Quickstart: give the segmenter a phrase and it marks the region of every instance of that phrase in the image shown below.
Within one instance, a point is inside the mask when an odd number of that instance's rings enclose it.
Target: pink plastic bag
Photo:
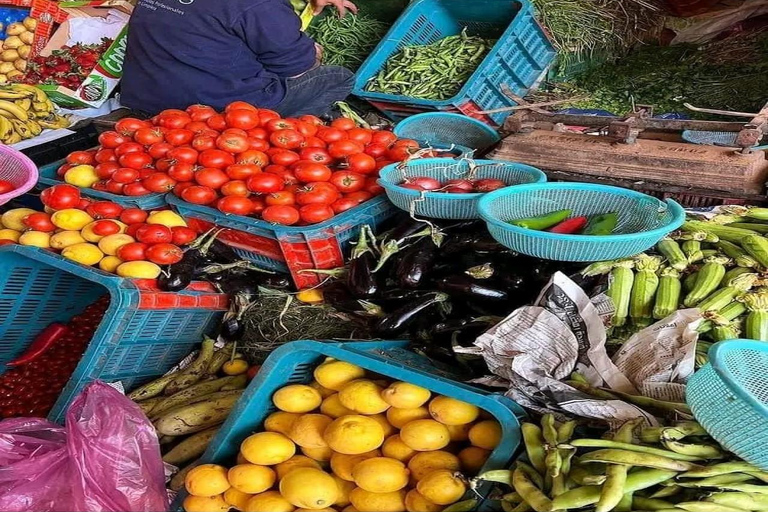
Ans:
[[[89,384],[69,407],[64,428],[42,419],[20,418],[0,421],[0,512],[165,512],[169,506],[160,451],[155,431],[137,405],[113,388],[99,381]]]

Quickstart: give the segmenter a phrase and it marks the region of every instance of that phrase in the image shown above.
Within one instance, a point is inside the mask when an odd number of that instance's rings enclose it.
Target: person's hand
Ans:
[[[340,17],[345,17],[348,8],[353,14],[357,14],[357,6],[349,0],[312,0],[312,4],[314,7],[314,14],[318,15],[326,6],[331,5],[337,9]]]
[[[316,61],[316,65],[322,64],[323,52],[323,48],[320,44],[316,43],[315,44]]]

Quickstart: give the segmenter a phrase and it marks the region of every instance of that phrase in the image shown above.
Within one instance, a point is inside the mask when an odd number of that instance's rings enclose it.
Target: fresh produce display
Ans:
[[[342,17],[332,16],[325,16],[315,22],[308,28],[307,33],[313,40],[323,48],[322,60],[325,65],[345,67],[353,71],[357,70],[387,32],[389,24],[377,20],[362,13]]]
[[[37,27],[38,21],[28,16],[21,21],[9,24],[5,30],[5,38],[2,42],[2,50],[0,53],[0,84],[22,77],[28,66],[28,60],[32,52],[32,45],[34,38],[34,34]]]
[[[523,228],[562,234],[574,234],[598,236],[609,235],[614,231],[618,223],[618,214],[614,212],[590,216],[580,216],[572,217],[572,210],[564,209],[533,217],[509,221],[509,223]]]
[[[39,84],[48,84],[61,86],[76,90],[89,75],[96,65],[101,57],[114,42],[111,38],[103,38],[100,44],[84,44],[80,43],[70,46],[65,46],[57,50],[53,50],[49,56],[35,56],[29,62],[25,62],[26,73],[22,75],[16,75],[12,78],[23,83],[34,85]]]
[[[422,177],[408,177],[398,185],[404,188],[421,191],[426,191],[436,193],[449,193],[453,194],[476,193],[483,193],[493,191],[508,185],[503,181],[498,179],[453,179],[442,182],[434,178],[421,176]]]
[[[0,194],[5,194],[11,192],[16,189],[15,185],[10,182],[9,181],[0,179]]]
[[[0,85],[0,142],[10,145],[40,135],[44,129],[55,129],[68,127],[70,123],[66,118],[57,114],[52,103],[44,92],[38,88],[22,84]]]
[[[103,297],[85,308],[81,314],[75,316],[67,323],[53,323],[37,335],[25,352],[15,359],[7,363],[8,368],[0,376],[0,419],[24,416],[43,417],[48,414],[79,362],[102,318],[109,305],[109,297]]]
[[[468,489],[467,477],[477,474],[501,438],[501,426],[475,406],[447,396],[433,395],[429,390],[407,382],[392,381],[341,360],[329,360],[314,368],[314,381],[308,384],[291,384],[277,390],[271,399],[277,410],[268,416],[260,428],[242,441],[237,461],[229,467],[216,464],[198,465],[185,473],[185,488],[189,494],[182,503],[187,512],[225,511],[232,507],[245,512],[309,510],[337,510],[352,505],[352,510],[369,511],[442,510],[461,500]]]
[[[504,486],[502,501],[503,510],[547,512],[580,509],[608,512],[612,510],[715,512],[734,512],[765,509],[768,475],[755,466],[738,459],[718,445],[697,422],[686,421],[660,427],[645,427],[640,419],[624,423],[613,435],[608,434],[600,438],[582,437],[575,421],[557,424],[552,414],[543,416],[540,424],[522,423],[526,460],[517,460],[511,469],[485,472],[473,480],[473,485],[486,480]]]
[[[126,208],[108,201],[91,201],[81,198],[79,188],[62,184],[44,190],[40,197],[47,210],[42,213],[25,207],[8,210],[0,216],[0,244],[15,243],[57,251],[65,258],[124,277],[154,279],[160,275],[162,265],[168,265],[182,261],[183,253],[181,247],[195,240],[197,235],[179,215],[169,210],[146,212],[137,208]],[[76,166],[71,172],[78,172]]]
[[[446,100],[456,95],[474,72],[494,45],[495,41],[476,36],[469,36],[464,28],[461,34],[446,37],[434,43],[426,45],[405,47],[389,57],[381,71],[376,74],[366,86],[366,91],[400,95],[433,100]]]

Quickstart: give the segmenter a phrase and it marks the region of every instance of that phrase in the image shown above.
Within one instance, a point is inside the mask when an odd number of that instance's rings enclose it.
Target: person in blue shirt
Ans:
[[[344,67],[319,65],[322,49],[300,30],[300,20],[287,0],[139,0],[130,20],[126,53],[123,70],[121,102],[124,106],[152,115],[169,108],[183,109],[193,104],[206,104],[220,110],[233,101],[241,100],[262,108],[274,109],[286,118],[306,114],[327,115],[336,101],[343,100],[352,90],[353,74]],[[333,5],[342,16],[349,10],[356,13],[356,6],[348,0],[313,0],[316,13],[327,5]]]

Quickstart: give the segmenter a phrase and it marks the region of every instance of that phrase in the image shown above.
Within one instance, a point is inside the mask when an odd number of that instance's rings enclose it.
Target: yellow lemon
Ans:
[[[286,435],[288,435],[293,424],[300,416],[300,414],[281,411],[277,411],[269,415],[264,422],[264,430],[276,432]]]
[[[303,455],[295,455],[286,461],[279,464],[274,468],[276,472],[278,480],[282,479],[288,472],[300,467],[308,467],[317,469],[321,469],[320,464],[315,460]]]
[[[115,234],[103,237],[98,243],[98,247],[104,254],[114,256],[116,255],[119,248],[129,243],[135,242],[134,238],[126,234]]]
[[[22,232],[7,228],[4,229],[0,229],[0,240],[9,240],[14,242],[18,242]]]
[[[354,467],[352,472],[354,480],[358,487],[371,492],[383,493],[396,491],[405,487],[408,483],[409,472],[404,463],[397,460],[385,457],[377,457],[364,460],[360,462]]]
[[[228,474],[228,480],[232,487],[244,493],[251,494],[257,494],[265,491],[271,488],[274,484],[276,480],[276,473],[270,468],[253,464],[243,464],[237,465],[229,469]]]
[[[293,424],[288,436],[294,443],[303,448],[324,448],[328,446],[323,437],[325,430],[334,419],[322,414],[303,414]]]
[[[420,419],[429,419],[431,417],[427,408],[422,406],[417,408],[407,409],[392,407],[386,411],[386,415],[388,422],[396,428],[401,429],[406,424],[412,421]]]
[[[322,401],[320,393],[315,389],[307,385],[296,384],[284,387],[275,392],[272,398],[273,402],[277,408],[285,412],[300,413],[307,413],[319,407]]]
[[[381,398],[381,387],[369,380],[360,379],[347,383],[339,392],[339,400],[343,406],[360,414],[377,414],[385,411],[391,406]]]
[[[230,361],[225,362],[222,368],[222,372],[227,375],[233,376],[242,374],[247,371],[249,366],[247,362],[243,359],[235,359]]]
[[[298,468],[288,473],[280,482],[279,489],[281,494],[291,503],[297,507],[313,509],[320,509],[332,506],[339,497],[339,488],[332,476],[320,470],[311,468]]]
[[[375,493],[367,491],[358,487],[350,492],[349,498],[353,506],[359,511],[372,512],[405,512],[406,510],[404,501],[406,492],[402,490],[386,493]]]
[[[347,415],[334,420],[325,430],[324,438],[329,447],[336,452],[351,455],[365,453],[380,447],[384,440],[384,431],[379,422],[369,417],[358,415]]]
[[[501,425],[496,420],[484,420],[474,425],[469,431],[469,437],[470,443],[474,446],[488,450],[493,450],[500,443],[502,435]]]
[[[155,279],[161,274],[161,268],[154,263],[147,261],[131,261],[120,264],[114,272],[121,277],[139,279]]]
[[[469,432],[473,425],[471,424],[465,424],[461,425],[446,425],[450,435],[451,442],[461,442],[469,440]]]
[[[106,272],[115,273],[118,267],[124,262],[115,256],[104,256],[99,262],[99,268]]]
[[[183,502],[183,507],[186,512],[226,512],[230,509],[230,505],[220,494],[213,496],[207,497],[190,495],[185,498]]]
[[[325,447],[313,448],[301,447],[301,450],[304,455],[316,461],[321,462],[325,462],[329,461],[333,453],[330,447],[326,446]]]
[[[431,395],[430,391],[424,388],[405,382],[395,382],[387,388],[383,390],[381,395],[383,399],[393,407],[408,409],[416,408],[425,404],[429,399]]]
[[[460,425],[473,422],[478,416],[480,411],[476,406],[445,396],[438,396],[429,403],[429,411],[432,417],[441,423],[448,425]]]
[[[343,406],[340,401],[337,393],[333,393],[333,394],[324,399],[320,407],[322,413],[335,419],[345,415],[355,414],[355,412]]]
[[[18,243],[22,245],[43,248],[49,248],[51,235],[50,233],[37,231],[26,231],[19,236]]]
[[[338,453],[333,453],[330,462],[331,472],[340,478],[347,481],[354,481],[352,474],[354,467],[359,463],[367,459],[381,456],[381,452],[378,450],[373,450],[366,453],[354,455],[350,455]]]
[[[421,452],[412,457],[408,463],[408,467],[414,480],[419,480],[428,474],[439,469],[444,469],[454,471],[458,471],[460,467],[460,462],[457,456],[444,451]]]
[[[80,230],[93,221],[94,219],[84,211],[76,209],[66,209],[57,211],[51,215],[51,222],[57,227],[64,230]]]
[[[415,489],[412,489],[406,494],[405,501],[406,508],[408,512],[441,512],[444,507],[428,500]]]
[[[367,416],[378,422],[381,426],[383,430],[385,438],[397,432],[396,431],[395,427],[390,424],[384,414],[376,414]]]
[[[185,227],[188,225],[181,216],[172,210],[164,210],[160,211],[155,211],[150,213],[146,221],[147,224],[160,224],[170,228],[175,227]]]
[[[356,486],[353,481],[349,481],[342,479],[336,475],[332,475],[337,484],[339,491],[339,496],[333,506],[340,507],[345,507],[350,504],[349,498],[349,494]]]
[[[205,497],[210,497],[222,494],[231,486],[227,478],[227,468],[219,465],[211,464],[204,464],[191,469],[187,474],[185,478],[185,488],[191,495]]]
[[[37,211],[29,208],[16,208],[7,211],[0,216],[0,221],[4,227],[10,229],[21,232],[26,230],[27,228],[26,224],[24,224],[23,219]]]
[[[407,463],[415,454],[420,453],[408,447],[400,438],[399,435],[392,435],[385,440],[381,448],[382,454],[387,457]]]
[[[62,231],[53,234],[50,239],[50,244],[52,248],[60,250],[72,245],[86,242],[79,231]]]
[[[400,429],[400,437],[405,444],[416,451],[427,451],[440,450],[449,444],[450,440],[450,434],[445,425],[434,420],[426,419],[421,420],[415,420],[408,423]]]
[[[248,501],[253,495],[241,492],[233,487],[229,487],[231,488],[224,492],[223,497],[226,502],[238,510],[243,511]]]
[[[314,381],[309,384],[309,386],[317,390],[320,394],[322,399],[324,399],[330,396],[335,393],[335,391],[324,387],[317,382]]]
[[[295,454],[296,447],[292,441],[284,435],[276,432],[259,432],[248,437],[241,443],[241,451],[248,462],[260,465],[275,465],[288,460]]]
[[[314,371],[315,380],[324,387],[335,391],[339,391],[348,383],[354,380],[362,378],[365,374],[365,370],[353,364],[337,360],[328,360],[317,367]]]
[[[93,166],[89,165],[78,165],[71,168],[64,173],[64,181],[69,184],[84,188],[89,188],[94,184],[100,180],[100,179]]]
[[[298,301],[309,304],[318,304],[323,302],[324,298],[323,293],[321,290],[314,288],[300,290],[295,296]]]
[[[417,485],[418,492],[425,498],[430,501],[439,505],[449,505],[456,502],[463,496],[466,491],[466,486],[459,474],[453,471],[444,469],[434,471],[428,474],[420,480]]]
[[[295,507],[278,492],[276,491],[269,491],[255,495],[250,498],[247,503],[243,512],[294,512]]]
[[[458,457],[461,464],[461,468],[464,473],[470,475],[477,475],[485,464],[491,452],[487,450],[475,446],[471,446],[461,450],[458,454]]]
[[[61,255],[66,258],[88,266],[97,264],[104,256],[97,246],[89,243],[80,243],[69,246],[62,250]]]

